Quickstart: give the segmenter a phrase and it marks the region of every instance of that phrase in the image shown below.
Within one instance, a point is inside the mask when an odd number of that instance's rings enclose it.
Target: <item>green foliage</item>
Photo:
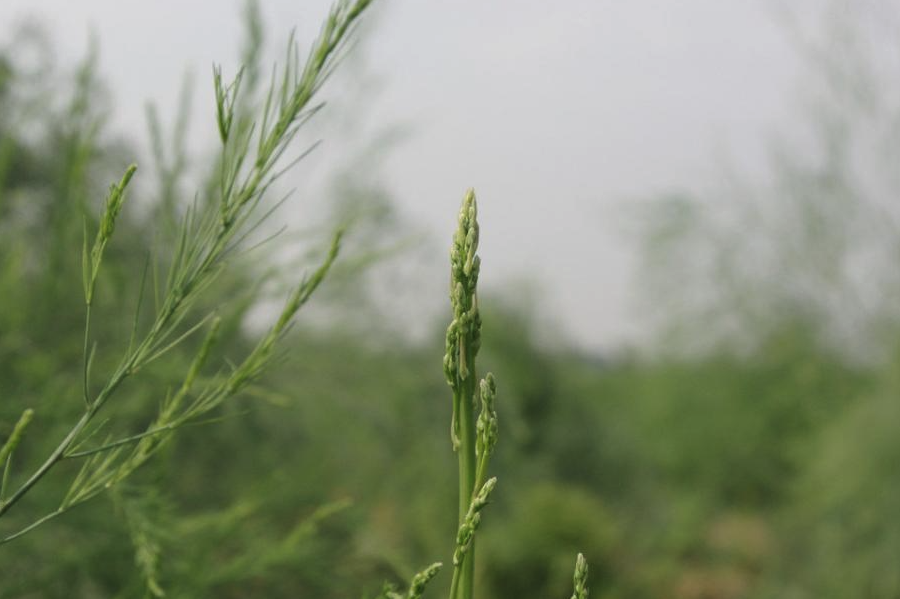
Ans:
[[[878,598],[895,596],[900,590],[900,582],[895,565],[900,551],[900,523],[895,516],[895,507],[900,499],[900,488],[895,471],[900,454],[896,431],[900,407],[896,399],[896,380],[889,380],[875,395],[859,397],[815,436],[807,465],[793,490],[796,502],[787,513],[792,542],[784,548],[783,562],[776,571],[792,583],[787,586],[791,597],[841,597],[849,595]],[[773,596],[778,593],[771,583],[764,596]]]
[[[107,441],[82,451],[81,447],[97,432],[88,426],[125,381],[177,346],[214,316],[209,314],[188,325],[190,313],[198,295],[214,283],[248,231],[259,224],[250,224],[267,190],[284,171],[274,171],[277,163],[310,113],[303,113],[332,65],[329,59],[341,44],[348,29],[367,6],[368,0],[338,3],[330,13],[305,65],[300,68],[295,47],[289,47],[287,65],[281,78],[273,76],[259,126],[248,117],[235,121],[241,74],[225,88],[218,68],[214,77],[222,154],[217,202],[189,207],[181,222],[178,240],[161,290],[154,286],[155,310],[147,329],[140,331],[141,305],[147,271],[145,267],[128,346],[112,373],[96,394],[92,394],[90,376],[95,346],[89,350],[94,291],[106,245],[111,238],[124,201],[125,190],[137,167],[130,165],[119,183],[111,185],[92,249],[88,252],[86,223],[82,267],[86,311],[84,333],[82,386],[85,411],[43,463],[7,498],[0,497],[0,518],[42,480],[60,461],[87,458],[57,509],[2,539],[0,543],[9,542],[121,482],[155,453],[172,431],[198,419],[244,389],[261,374],[272,355],[274,345],[326,275],[336,257],[341,233],[337,234],[324,263],[292,292],[275,323],[230,373],[214,376],[199,392],[191,394],[194,381],[207,360],[219,326],[216,319],[191,364],[179,391],[166,397],[158,414],[142,433]],[[251,154],[250,143],[257,130],[256,154]],[[253,165],[244,170],[245,160]]]
[[[171,204],[162,208],[180,212],[164,222],[180,221],[174,245],[149,256],[150,238],[122,211],[126,189],[137,168],[129,165],[120,181],[111,186],[97,224],[76,213],[86,210],[88,172],[106,152],[96,145],[102,120],[92,112],[90,97],[95,84],[91,61],[77,73],[73,99],[57,120],[51,119],[47,139],[54,140],[56,124],[66,134],[60,145],[44,148],[50,165],[56,155],[65,158],[57,195],[41,194],[43,181],[13,170],[3,187],[4,224],[11,233],[3,237],[3,281],[18,292],[10,300],[10,331],[27,331],[27,321],[51,324],[44,339],[34,326],[28,344],[39,349],[23,351],[14,334],[3,349],[21,360],[45,359],[43,372],[27,361],[9,363],[2,379],[19,386],[7,389],[12,407],[31,404],[3,445],[4,482],[0,500],[0,515],[8,531],[0,536],[0,543],[10,542],[108,490],[114,490],[165,446],[176,429],[192,424],[230,398],[250,388],[274,356],[275,344],[284,337],[294,317],[325,277],[337,255],[340,232],[321,265],[292,291],[273,325],[230,366],[211,373],[206,367],[211,359],[222,360],[219,349],[222,297],[210,300],[202,294],[229,280],[248,234],[266,218],[261,207],[268,189],[286,169],[279,161],[302,124],[316,111],[306,108],[332,67],[349,29],[370,2],[336,3],[305,65],[298,63],[299,51],[291,46],[282,78],[273,78],[259,128],[243,105],[238,82],[223,88],[219,70],[215,78],[219,118],[224,120],[218,189],[187,207]],[[162,595],[159,571],[163,540],[142,501],[123,499],[118,503],[135,548],[137,564],[150,594]],[[64,367],[76,350],[60,344],[59,336],[75,329],[74,307],[62,291],[73,270],[65,247],[82,228],[81,283],[86,304],[80,373]],[[43,428],[39,443],[16,452],[29,463],[45,453],[29,474],[13,453],[31,416]],[[13,118],[2,137],[13,156],[24,154],[24,140],[34,138],[16,130]],[[29,219],[44,206],[57,226],[48,232]],[[294,549],[304,535],[300,529],[285,538],[281,553]],[[224,308],[232,338],[243,312]],[[37,238],[49,240],[50,261],[37,254]],[[83,396],[82,411],[67,402],[73,388]],[[109,245],[121,236],[131,244],[125,252]],[[198,344],[191,336],[208,324],[206,338]],[[28,497],[32,513],[11,509]],[[106,381],[95,387],[91,373],[106,372]],[[265,557],[237,569],[254,572]],[[39,286],[23,285],[30,277],[46,282]],[[41,200],[24,209],[30,194]],[[126,293],[109,293],[107,287],[122,287]],[[93,244],[88,247],[89,230],[96,228]],[[258,142],[252,154],[249,143],[255,134]],[[143,380],[138,387],[131,381],[140,373]],[[103,319],[91,319],[92,312],[105,315]],[[42,450],[56,436],[58,444]],[[60,489],[59,484],[69,476],[71,482]],[[164,170],[169,181],[178,175]],[[74,471],[69,463],[82,462]],[[173,390],[173,378],[182,379]]]
[[[580,548],[591,556],[597,594],[603,596],[600,590],[608,590],[607,572],[615,572],[616,549],[621,542],[621,531],[611,510],[592,493],[562,484],[548,482],[517,491],[517,497],[504,521],[492,527],[483,538],[483,574],[485,594],[492,597],[536,596],[547,597],[564,597],[571,586],[571,557],[573,549]],[[576,569],[576,596],[586,593],[586,564],[581,554]]]
[[[350,319],[378,321],[377,344],[331,324],[292,327],[293,317],[331,272],[340,240],[335,239],[262,332],[248,325],[250,310],[268,297],[253,242],[301,125],[319,110],[314,96],[341,52],[341,40],[366,2],[338,4],[304,65],[291,46],[283,71],[260,90],[261,22],[250,6],[243,70],[230,80],[217,68],[213,78],[220,154],[203,172],[195,203],[186,204],[185,110],[168,129],[150,116],[155,167],[134,172],[121,158],[137,154],[104,129],[106,106],[91,56],[73,75],[24,72],[13,54],[0,62],[0,463],[4,469],[1,497],[21,499],[3,505],[1,558],[0,597],[382,597],[389,599],[437,596],[445,583],[465,597],[587,597],[587,563],[576,551],[590,556],[594,597],[702,599],[845,597],[891,599],[897,596],[898,522],[897,359],[835,347],[832,326],[810,297],[844,279],[833,264],[853,249],[841,244],[848,174],[827,178],[788,163],[784,185],[800,198],[775,228],[760,236],[804,284],[785,285],[783,272],[762,276],[742,260],[760,241],[722,228],[696,202],[667,202],[655,208],[659,226],[648,233],[648,254],[658,266],[645,272],[660,308],[674,335],[650,352],[598,358],[544,342],[529,311],[510,293],[484,298],[477,295],[479,233],[474,193],[467,194],[451,249],[453,323],[421,345],[410,343],[368,313],[368,298],[350,294],[328,308],[351,307]],[[363,236],[351,228],[344,236],[358,266],[376,259],[365,250],[387,237],[376,222]],[[28,486],[80,420],[96,409],[48,470]],[[476,353],[497,375],[477,376]],[[896,330],[888,319],[880,340],[890,345]],[[48,519],[55,522],[31,535],[15,536]],[[359,180],[338,191],[359,196]],[[458,456],[447,452],[447,422]],[[422,565],[443,554],[448,567]],[[705,275],[683,278],[686,263]],[[444,374],[436,370],[444,338]]]

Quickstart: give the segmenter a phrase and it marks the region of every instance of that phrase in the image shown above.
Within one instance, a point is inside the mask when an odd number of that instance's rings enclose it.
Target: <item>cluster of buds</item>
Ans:
[[[574,591],[571,599],[588,599],[587,578],[588,580],[588,566],[585,558],[583,554],[579,553],[577,556],[575,569],[573,578],[574,586]]]
[[[496,395],[496,383],[492,373],[488,373],[480,384],[481,410],[476,425],[476,457],[481,458],[490,456],[497,441],[498,435],[498,425],[497,416],[494,406],[494,399]]]
[[[137,169],[136,165],[132,164],[127,169],[120,181],[111,185],[106,200],[93,246],[89,253],[87,245],[87,223],[85,223],[82,271],[85,300],[89,306],[92,302],[94,288],[105,248],[113,234],[118,216],[124,203],[126,189]]]
[[[386,584],[376,599],[420,599],[427,585],[437,574],[442,567],[442,563],[438,562],[429,566],[414,576],[406,593],[399,592],[394,584]]]
[[[477,209],[474,191],[470,189],[466,194],[458,218],[458,226],[453,238],[450,254],[451,269],[450,278],[450,296],[453,312],[453,318],[447,330],[443,365],[445,377],[454,394],[453,418],[451,424],[451,440],[455,451],[461,447],[459,413],[461,402],[475,402],[474,386],[466,380],[473,375],[475,357],[480,347],[481,319],[479,314],[476,289],[480,267],[480,259],[477,255],[479,232],[477,220]]]
[[[453,558],[454,567],[459,567],[462,563],[463,558],[465,554],[470,546],[481,519],[481,510],[487,505],[490,495],[496,484],[497,480],[495,477],[486,481],[474,498],[458,531],[456,547]]]
[[[447,330],[444,369],[448,384],[456,390],[462,381],[468,377],[468,365],[475,357],[480,346],[481,321],[478,309],[476,289],[480,267],[480,259],[477,255],[479,232],[477,220],[477,209],[474,191],[470,189],[466,195],[459,213],[458,227],[453,239],[450,254],[451,267],[450,288],[450,297],[453,310],[453,319]]]
[[[442,563],[436,562],[414,576],[412,580],[407,594],[405,599],[419,599],[422,595],[426,586],[437,574],[442,567]]]

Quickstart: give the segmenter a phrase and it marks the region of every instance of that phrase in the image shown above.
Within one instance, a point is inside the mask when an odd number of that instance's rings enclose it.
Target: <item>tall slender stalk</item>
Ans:
[[[458,450],[459,480],[459,496],[458,500],[459,516],[459,524],[463,524],[470,508],[475,490],[476,474],[474,396],[475,384],[475,351],[470,351],[465,353],[467,375],[460,386],[459,407],[459,430],[460,446]],[[469,598],[473,597],[475,544],[473,538],[467,551],[463,556],[460,585],[462,590],[461,597]]]
[[[454,567],[448,599],[474,599],[475,535],[481,520],[481,513],[488,502],[498,479],[486,478],[490,459],[498,438],[498,423],[495,409],[496,381],[490,372],[477,384],[475,360],[481,343],[481,319],[478,306],[477,287],[481,259],[477,254],[479,238],[476,198],[473,190],[468,190],[463,201],[451,247],[450,297],[454,316],[447,330],[443,366],[446,379],[452,390],[451,444],[458,455],[459,469],[459,499],[458,528],[453,558]],[[582,555],[578,554],[574,577],[575,593],[572,599],[587,599],[587,564]],[[480,413],[475,417],[476,394],[480,399]]]
[[[459,213],[457,230],[453,238],[450,255],[451,266],[450,297],[453,310],[453,319],[447,330],[444,372],[453,394],[453,412],[451,424],[451,442],[458,455],[459,475],[458,521],[460,529],[454,561],[454,573],[451,585],[451,599],[471,599],[474,592],[474,529],[478,522],[471,522],[473,504],[481,488],[478,482],[480,468],[476,449],[478,445],[475,411],[477,380],[475,360],[480,347],[481,319],[478,309],[477,286],[481,258],[477,255],[479,235],[476,198],[473,189],[466,193]]]

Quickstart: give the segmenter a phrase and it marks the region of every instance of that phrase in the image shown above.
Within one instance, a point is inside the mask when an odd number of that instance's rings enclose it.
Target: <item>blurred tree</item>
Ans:
[[[808,69],[803,84],[803,118],[772,141],[768,179],[760,183],[733,171],[715,200],[678,194],[650,203],[643,242],[643,277],[652,317],[658,324],[655,350],[665,366],[643,395],[645,434],[667,433],[650,439],[657,465],[688,493],[714,493],[705,499],[708,522],[717,511],[739,507],[758,516],[779,540],[761,565],[760,585],[741,586],[735,595],[711,589],[694,596],[829,597],[896,598],[898,584],[890,565],[899,561],[898,519],[891,493],[897,478],[886,470],[900,447],[900,437],[887,433],[897,404],[892,353],[900,333],[900,271],[895,267],[900,243],[900,181],[895,164],[900,152],[900,87],[896,79],[899,13],[894,3],[834,1],[818,7],[787,7],[782,15]],[[706,552],[701,525],[693,526],[691,552]]]
[[[861,5],[847,0],[832,0],[821,7],[784,7],[782,19],[806,67],[801,78],[803,115],[771,137],[767,173],[756,180],[729,165],[724,183],[711,198],[678,193],[650,202],[644,215],[642,283],[646,286],[647,318],[658,323],[677,348],[706,349],[725,346],[741,351],[758,344],[782,327],[806,320],[817,341],[856,360],[876,358],[892,346],[900,316],[898,304],[891,299],[900,291],[900,272],[894,265],[900,247],[900,211],[896,199],[900,184],[894,164],[900,155],[900,87],[894,74],[898,65],[898,12],[894,3],[878,0]]]

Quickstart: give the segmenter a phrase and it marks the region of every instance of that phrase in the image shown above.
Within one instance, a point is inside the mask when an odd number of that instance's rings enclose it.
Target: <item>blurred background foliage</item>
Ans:
[[[896,113],[897,105],[859,106],[847,101],[818,114],[821,156],[797,161],[787,149],[775,152],[773,181],[766,185],[733,184],[726,204],[679,196],[646,203],[642,283],[646,285],[656,334],[642,347],[607,356],[585,355],[541,334],[540,313],[514,291],[484,299],[484,359],[500,382],[501,442],[496,460],[501,485],[479,535],[478,595],[487,598],[564,597],[570,592],[571,554],[583,550],[591,564],[593,596],[599,599],[896,598],[900,596],[900,362],[895,295],[897,235],[878,202],[867,203],[853,163],[859,123]],[[0,550],[0,597],[373,597],[385,581],[401,582],[428,562],[448,558],[455,527],[455,465],[449,441],[450,400],[440,367],[444,322],[434,322],[425,341],[413,342],[380,320],[372,286],[354,283],[417,241],[391,207],[389,191],[372,174],[337,178],[333,190],[334,220],[353,223],[343,270],[286,341],[279,364],[241,400],[225,407],[219,422],[187,429],[127,484]],[[17,34],[17,52],[0,58],[0,439],[6,436],[26,406],[37,414],[14,464],[19,475],[38,463],[78,415],[83,314],[79,267],[83,218],[95,219],[105,189],[135,153],[130,143],[103,126],[109,103],[90,56],[75,73],[60,71],[46,57],[47,42],[35,31]],[[152,118],[156,150],[107,254],[96,321],[99,370],[110,369],[127,334],[148,249],[165,259],[167,227],[183,208],[184,142]],[[209,298],[228,316],[226,356],[250,345],[256,308],[279,290],[277,246],[245,255]],[[189,346],[160,363],[120,399],[128,419],[115,425],[136,431],[148,420],[164,389],[176,383]],[[61,468],[4,519],[2,532],[54,508],[74,472]],[[857,252],[875,247],[878,251],[859,287]],[[246,61],[253,65],[260,32],[251,14]],[[847,75],[838,52],[822,72],[836,79]],[[446,571],[429,593],[438,597],[449,582]]]

